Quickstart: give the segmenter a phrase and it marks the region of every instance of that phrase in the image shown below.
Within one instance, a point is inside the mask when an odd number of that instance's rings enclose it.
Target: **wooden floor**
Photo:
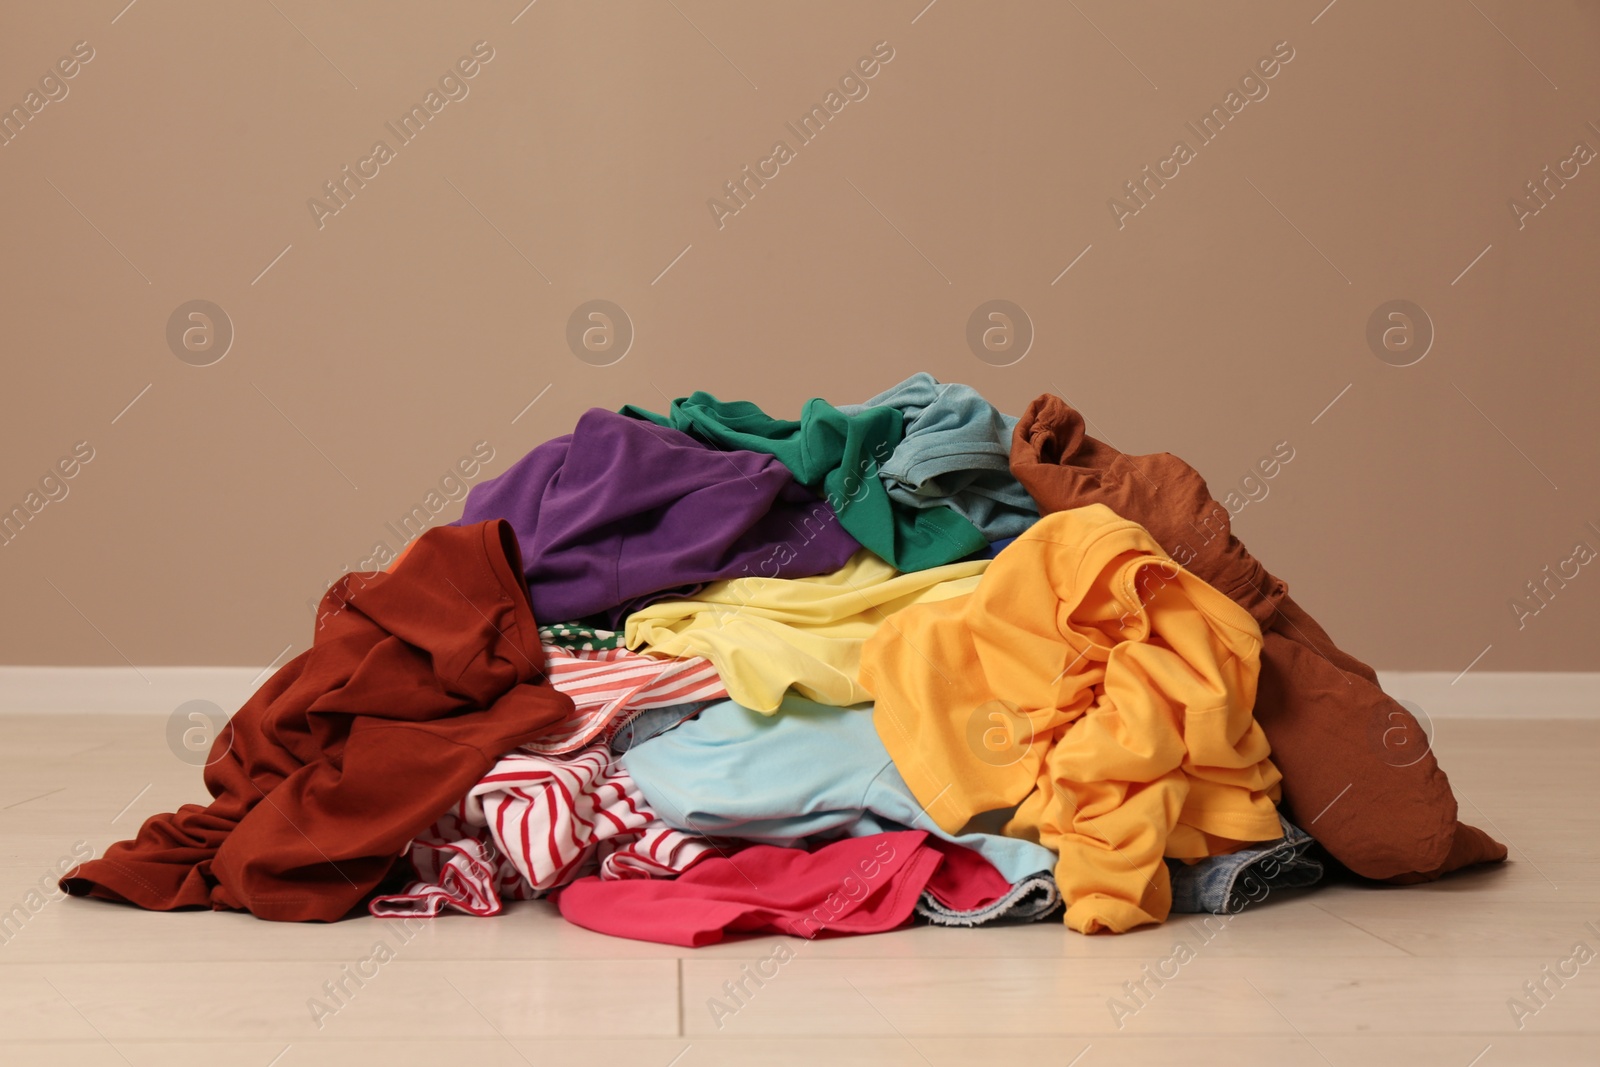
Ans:
[[[879,936],[807,942],[768,937],[695,951],[609,938],[566,925],[544,902],[521,904],[499,919],[440,918],[404,941],[393,923],[365,918],[332,925],[283,925],[222,913],[153,914],[99,902],[55,897],[0,937],[0,1065],[352,1065],[416,1066],[620,1063],[649,1067],[725,1064],[1015,1064],[1276,1067],[1304,1064],[1478,1067],[1600,1065],[1600,829],[1597,825],[1600,721],[1478,721],[1439,722],[1435,745],[1461,796],[1464,816],[1510,842],[1512,863],[1430,885],[1389,890],[1342,884],[1277,896],[1210,932],[1191,918],[1117,937],[1082,937],[1057,924],[965,931],[919,928]],[[205,797],[198,771],[170,753],[163,720],[124,716],[0,717],[0,910],[21,904],[76,847],[99,850],[134,831],[145,816]],[[722,988],[785,940],[794,956],[738,1004]],[[372,954],[383,939],[395,956],[338,1003],[322,989]],[[1163,968],[1181,940],[1194,956],[1139,1004],[1123,985]],[[1549,993],[1532,1000],[1523,983],[1543,980]],[[1512,997],[1529,1009],[1515,1018]]]

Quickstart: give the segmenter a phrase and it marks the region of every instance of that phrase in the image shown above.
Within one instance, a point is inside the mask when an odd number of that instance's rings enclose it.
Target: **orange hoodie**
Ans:
[[[876,696],[875,727],[903,776],[939,826],[956,833],[977,813],[1018,806],[1004,832],[1038,841],[1060,853],[1055,876],[1068,906],[1065,923],[1079,932],[1121,931],[1166,919],[1172,899],[1164,856],[1193,860],[1282,835],[1275,808],[1280,777],[1252,714],[1262,638],[1258,625],[1244,609],[1173,562],[1144,529],[1098,504],[1049,515],[1000,552],[972,594],[900,610],[865,645],[859,682]]]

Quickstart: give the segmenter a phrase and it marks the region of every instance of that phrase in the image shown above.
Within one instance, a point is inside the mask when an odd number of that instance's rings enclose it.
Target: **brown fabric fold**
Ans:
[[[1359,876],[1401,882],[1428,880],[1471,864],[1505,860],[1506,847],[1478,829],[1459,823],[1456,800],[1419,724],[1407,709],[1382,691],[1372,668],[1339,648],[1323,628],[1288,595],[1287,583],[1268,572],[1232,532],[1229,510],[1214,498],[1197,470],[1172,454],[1127,455],[1087,434],[1083,416],[1060,398],[1046,393],[1034,400],[1015,427],[1010,468],[1045,514],[1098,503],[1145,527],[1178,563],[1233,599],[1259,622],[1264,638],[1255,714],[1272,747],[1272,758],[1283,773],[1283,810],[1334,858]]]

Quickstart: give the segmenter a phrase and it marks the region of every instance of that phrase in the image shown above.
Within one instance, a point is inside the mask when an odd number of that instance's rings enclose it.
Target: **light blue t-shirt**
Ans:
[[[874,730],[871,704],[842,708],[817,703],[790,693],[773,716],[764,715],[729,700],[710,704],[695,718],[631,748],[620,760],[658,816],[677,829],[789,847],[818,835],[861,836],[918,828],[980,853],[1012,884],[1056,866],[1056,853],[1035,842],[986,833],[951,834],[939,828],[914,797]]]

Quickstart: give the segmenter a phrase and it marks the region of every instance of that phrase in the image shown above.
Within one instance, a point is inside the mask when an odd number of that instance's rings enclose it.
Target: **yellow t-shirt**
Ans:
[[[1261,641],[1259,627],[1245,610],[1173,562],[1145,530],[1099,504],[1047,516],[997,556],[973,594],[906,607],[866,643],[859,680],[876,700],[875,726],[903,776],[937,823],[953,833],[979,813],[1018,806],[1005,831],[1059,851],[1056,878],[1068,905],[1065,922],[1079,932],[1120,931],[1166,918],[1172,901],[1164,856],[1195,859],[1282,836],[1274,805],[1281,775],[1269,759],[1269,744],[1253,717]]]
[[[775,712],[789,687],[819,703],[843,707],[871,699],[857,681],[862,644],[893,614],[913,604],[933,602],[973,592],[989,560],[958,563],[903,574],[864,548],[836,573],[797,579],[750,577],[713,582],[691,599],[660,601],[627,616],[624,641],[629,649],[664,656],[700,656],[711,660],[735,702],[767,714]]]

